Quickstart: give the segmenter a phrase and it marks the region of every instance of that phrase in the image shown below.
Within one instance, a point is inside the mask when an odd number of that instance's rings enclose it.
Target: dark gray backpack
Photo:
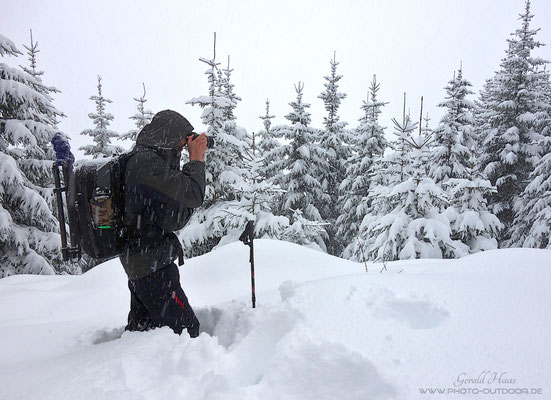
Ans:
[[[82,251],[96,260],[103,261],[119,256],[123,251],[125,236],[124,219],[124,174],[126,163],[132,153],[126,153],[103,162],[99,161],[86,161],[72,170],[72,165],[63,164],[62,169],[65,187],[61,187],[58,165],[54,169],[56,180],[56,189],[59,205],[61,198],[61,192],[66,192],[67,208],[71,242],[71,247],[67,246],[64,217],[60,218],[62,238],[62,247],[64,259],[75,261],[79,259]]]

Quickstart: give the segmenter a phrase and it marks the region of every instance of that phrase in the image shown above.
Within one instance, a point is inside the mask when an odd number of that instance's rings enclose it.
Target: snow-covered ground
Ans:
[[[122,331],[130,303],[124,272],[117,261],[108,262],[81,276],[13,276],[0,280],[0,399],[390,399],[483,398],[496,399],[551,399],[551,251],[521,249],[495,250],[455,260],[422,260],[388,263],[388,270],[381,273],[382,264],[370,264],[367,274],[364,266],[285,242],[259,240],[255,242],[256,257],[257,309],[251,309],[248,248],[239,243],[229,244],[203,256],[188,260],[181,270],[182,285],[201,320],[203,333],[196,339],[175,335],[168,327],[142,333]],[[442,389],[445,395],[422,393],[419,389]]]

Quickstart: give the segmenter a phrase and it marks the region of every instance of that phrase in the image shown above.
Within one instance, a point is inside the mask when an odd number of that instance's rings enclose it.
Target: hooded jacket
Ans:
[[[193,126],[179,113],[166,109],[156,114],[150,124],[146,125],[138,135],[135,147],[128,156],[125,169],[125,226],[127,231],[126,238],[125,251],[120,258],[129,279],[139,279],[172,263],[182,252],[180,244],[174,232],[183,228],[190,218],[194,209],[203,203],[205,192],[205,163],[200,161],[192,161],[179,168],[181,152],[177,146],[178,142],[193,130]]]

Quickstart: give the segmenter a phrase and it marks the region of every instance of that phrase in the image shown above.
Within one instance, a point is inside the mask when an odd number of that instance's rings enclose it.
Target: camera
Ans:
[[[214,147],[214,138],[209,136],[207,136],[207,149],[208,147],[210,149]],[[192,140],[195,140],[200,134],[195,132],[191,132],[188,136],[192,136]]]

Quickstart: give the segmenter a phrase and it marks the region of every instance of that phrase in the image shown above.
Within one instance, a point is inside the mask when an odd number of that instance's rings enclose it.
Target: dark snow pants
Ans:
[[[176,333],[180,335],[185,328],[191,337],[197,337],[199,333],[199,322],[180,284],[180,278],[177,266],[173,263],[142,278],[128,281],[131,297],[130,311],[128,317],[128,324],[125,329],[131,331],[142,331],[163,326],[169,326]]]

